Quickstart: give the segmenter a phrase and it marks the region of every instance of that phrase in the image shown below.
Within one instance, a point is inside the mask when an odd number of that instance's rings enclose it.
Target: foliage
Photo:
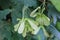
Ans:
[[[0,0],[0,40],[60,40],[60,36],[59,38],[60,34],[60,4],[59,6],[60,2],[59,3],[60,0]]]

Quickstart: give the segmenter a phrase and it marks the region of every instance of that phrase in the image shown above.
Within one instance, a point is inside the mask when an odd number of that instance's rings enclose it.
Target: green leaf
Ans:
[[[51,20],[51,23],[52,21],[55,25],[57,21],[57,18],[60,19],[60,15],[58,11],[55,9],[53,5],[49,3],[48,6],[49,10],[48,8],[48,16]]]
[[[40,30],[36,36],[37,40],[46,40],[45,37],[43,30],[44,29],[40,29]]]
[[[3,9],[5,9],[9,7],[10,5],[11,7],[11,1],[9,0],[0,0],[0,7],[1,5]]]
[[[60,12],[60,0],[50,0],[57,10]]]
[[[60,22],[58,22],[56,23],[56,27],[60,32]]]
[[[8,9],[7,9],[0,11],[0,19],[6,19],[6,15],[10,13],[12,10]]]
[[[3,24],[1,25],[2,27],[0,29],[0,34],[3,39],[5,38],[9,40],[11,40],[11,33],[12,29],[11,31],[12,27],[10,24],[6,23],[2,22],[4,23],[1,23],[0,24]],[[2,25],[3,25],[4,26],[2,26]],[[10,29],[10,27],[11,27],[11,28]]]
[[[36,7],[37,5],[37,1],[35,0],[21,0],[22,2],[22,4],[23,2],[25,6],[27,6],[32,7],[32,6]],[[32,5],[32,3],[33,3],[33,4]]]

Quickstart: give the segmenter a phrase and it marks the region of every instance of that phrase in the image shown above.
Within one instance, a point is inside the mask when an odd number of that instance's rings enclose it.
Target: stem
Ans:
[[[24,5],[22,12],[22,17],[23,21],[25,17],[25,10],[29,7],[25,6]]]
[[[45,9],[45,6],[46,0],[44,0],[42,8],[42,12],[40,13],[43,13]]]
[[[46,37],[49,37],[49,35],[45,28],[44,27],[43,25],[42,28]]]
[[[34,10],[31,12],[30,16],[32,17],[37,10],[40,9],[40,6],[38,7]]]

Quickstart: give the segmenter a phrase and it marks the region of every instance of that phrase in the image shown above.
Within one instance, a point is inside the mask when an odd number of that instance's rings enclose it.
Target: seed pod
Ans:
[[[48,26],[50,23],[50,19],[46,16],[45,15],[40,13],[41,14],[37,15],[36,20],[40,25],[43,25]]]
[[[39,30],[38,26],[34,23],[33,22],[32,20],[28,20],[29,23],[34,30],[33,34],[37,34]]]
[[[25,21],[23,21],[25,20],[21,21],[20,28],[19,26],[18,32],[19,34],[23,33],[23,31],[25,27]]]

